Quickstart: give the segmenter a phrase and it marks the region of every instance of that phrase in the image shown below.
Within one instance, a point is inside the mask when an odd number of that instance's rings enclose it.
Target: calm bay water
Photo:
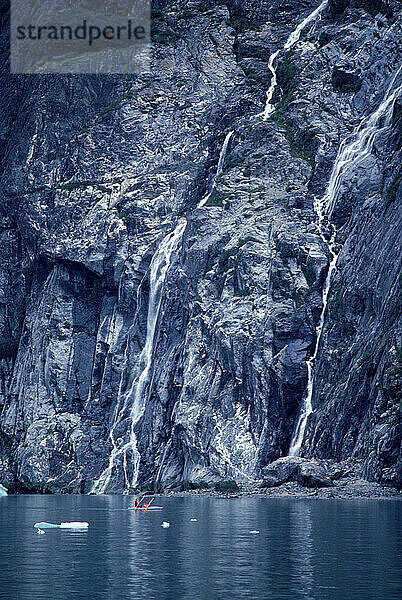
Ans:
[[[185,498],[157,498],[164,511],[140,514],[127,509],[134,501],[127,496],[8,496],[0,499],[0,598],[9,600],[126,599],[174,600],[187,599],[242,599],[383,600],[400,599],[402,590],[401,561],[401,502],[395,501],[356,500],[351,501],[253,498],[223,499],[189,497]],[[53,529],[40,536],[32,526],[37,521],[60,522],[74,520],[87,521],[91,524],[87,533]],[[161,528],[163,520],[170,522],[170,528]],[[250,530],[260,530],[258,535],[250,534]]]

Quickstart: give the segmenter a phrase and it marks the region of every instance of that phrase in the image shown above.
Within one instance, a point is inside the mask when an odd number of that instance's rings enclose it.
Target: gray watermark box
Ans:
[[[90,0],[11,0],[11,18],[10,33],[11,55],[11,74],[119,74],[148,72],[150,59],[150,0],[107,0],[103,2]]]

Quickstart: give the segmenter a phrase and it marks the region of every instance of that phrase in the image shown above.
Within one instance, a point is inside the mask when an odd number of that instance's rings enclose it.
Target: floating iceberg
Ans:
[[[76,529],[82,529],[90,527],[88,522],[63,522],[60,524],[60,528],[65,529],[71,529],[69,528]]]
[[[165,521],[163,522],[162,523],[162,527],[164,528],[168,528],[170,527],[170,523]]]
[[[88,522],[63,522],[59,524],[56,524],[44,522],[39,522],[34,524],[34,527],[40,529],[60,528],[63,529],[86,529],[90,526]]]
[[[7,490],[4,486],[0,484],[0,496],[7,496]]]

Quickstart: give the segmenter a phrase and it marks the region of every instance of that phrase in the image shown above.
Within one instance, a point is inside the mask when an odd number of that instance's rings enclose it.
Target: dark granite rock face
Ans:
[[[287,454],[307,381],[306,359],[313,354],[330,254],[318,227],[312,199],[324,193],[339,146],[360,121],[376,111],[400,62],[400,22],[397,11],[373,16],[364,8],[330,0],[318,19],[306,26],[299,43],[276,57],[278,81],[272,100],[277,108],[265,121],[262,116],[271,75],[267,59],[283,47],[291,31],[318,6],[318,2],[232,2],[160,2],[155,4],[153,70],[151,75],[120,77],[40,77],[9,76],[3,64],[1,109],[2,179],[0,234],[0,481],[20,489],[57,492],[124,492],[135,486],[176,486],[182,482],[253,481],[268,476],[267,465]],[[332,282],[316,364],[312,414],[307,425],[301,456],[340,460],[353,456],[364,460],[366,477],[396,486],[401,480],[399,393],[400,387],[400,230],[401,201],[400,100],[395,99],[392,127],[379,128],[372,151],[361,166],[346,174],[332,215],[340,254]],[[296,458],[290,462],[303,485],[331,484],[329,471]],[[223,168],[204,207],[196,208],[211,187],[225,136],[231,131]],[[2,46],[7,47],[7,15],[2,15]],[[175,230],[177,243],[167,236]]]

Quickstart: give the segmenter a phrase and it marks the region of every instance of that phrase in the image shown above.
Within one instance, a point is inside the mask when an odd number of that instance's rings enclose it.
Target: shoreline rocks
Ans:
[[[301,457],[282,457],[261,470],[264,476],[263,487],[274,487],[290,481],[296,481],[302,486],[311,488],[332,487],[333,483],[331,477],[332,471],[325,468],[321,462],[316,460],[300,458]]]

